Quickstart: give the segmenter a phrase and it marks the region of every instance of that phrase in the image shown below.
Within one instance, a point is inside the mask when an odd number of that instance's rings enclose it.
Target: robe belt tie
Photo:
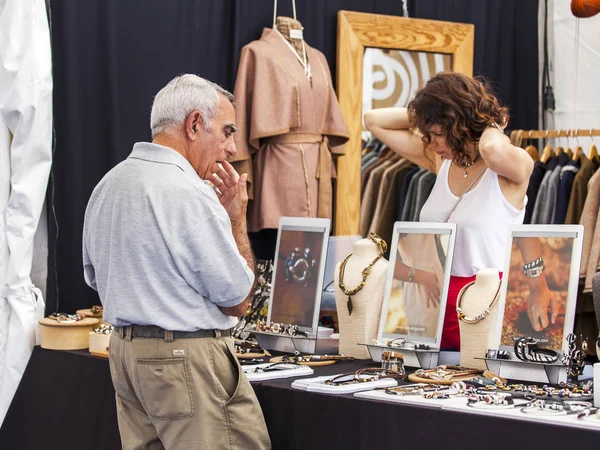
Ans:
[[[271,144],[290,144],[319,143],[319,161],[317,167],[316,177],[319,181],[318,186],[318,194],[317,217],[322,218],[330,218],[332,207],[332,179],[331,175],[332,167],[332,157],[329,148],[328,139],[326,135],[310,133],[291,133],[282,135],[274,136],[261,139],[262,143]]]

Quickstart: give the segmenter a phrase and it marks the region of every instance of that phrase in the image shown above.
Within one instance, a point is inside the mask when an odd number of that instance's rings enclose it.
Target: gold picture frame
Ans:
[[[337,184],[335,206],[334,235],[359,235],[361,183],[361,149],[362,115],[356,112],[362,110],[364,52],[366,47],[439,53],[452,55],[452,71],[472,76],[474,43],[474,25],[468,24],[363,13],[342,10],[338,12],[337,67],[337,93],[342,112],[349,130],[350,139],[346,145],[346,153],[337,160]]]

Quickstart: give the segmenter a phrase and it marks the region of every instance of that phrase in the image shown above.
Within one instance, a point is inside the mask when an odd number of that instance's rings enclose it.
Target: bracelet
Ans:
[[[546,267],[543,259],[541,255],[540,257],[533,261],[524,265],[523,267],[523,271],[526,276],[532,278],[540,276]]]
[[[416,274],[416,269],[413,267],[409,267],[408,272],[408,279],[407,281],[411,283],[413,282]]]
[[[516,340],[514,347],[514,351],[517,358],[523,361],[528,362],[544,363],[549,364],[554,363],[558,361],[558,353],[554,350],[538,347],[538,340],[531,337],[524,337]]]

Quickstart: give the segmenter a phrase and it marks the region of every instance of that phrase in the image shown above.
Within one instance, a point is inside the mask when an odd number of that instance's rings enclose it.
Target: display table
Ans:
[[[253,385],[263,410],[275,450],[293,449],[314,450],[397,448],[434,449],[446,448],[477,449],[553,448],[565,442],[576,449],[579,445],[594,446],[600,439],[600,431],[587,430],[502,418],[476,415],[427,407],[373,401],[348,395],[332,396],[291,389],[292,379],[261,382]],[[121,448],[117,425],[114,393],[107,360],[90,356],[86,351],[51,351],[36,347],[0,432],[0,449],[5,450],[70,450],[116,450]],[[315,368],[315,376],[346,372],[373,365],[366,361],[356,361]]]

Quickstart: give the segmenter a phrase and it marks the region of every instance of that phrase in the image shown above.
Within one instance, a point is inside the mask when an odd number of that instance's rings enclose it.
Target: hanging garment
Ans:
[[[372,171],[361,202],[360,219],[360,235],[365,236],[368,234],[370,225],[376,208],[379,191],[380,182],[386,169],[391,166],[396,162],[396,158],[389,158]],[[397,156],[394,153],[393,156]]]
[[[376,204],[369,227],[369,232],[374,232],[381,219],[382,214],[384,214],[384,208],[383,206],[386,195],[390,188],[394,173],[408,166],[410,162],[404,158],[399,158],[396,162],[392,164],[384,170],[379,182]]]
[[[385,192],[382,208],[382,212],[379,218],[379,222],[375,226],[375,233],[391,245],[394,224],[396,220],[397,214],[399,214],[398,209],[400,205],[400,194],[402,185],[405,178],[414,166],[411,162],[405,167],[392,172],[392,178],[389,189]],[[390,254],[386,252],[386,259]]]
[[[542,181],[533,211],[531,223],[534,224],[549,224],[551,221],[555,205],[557,188],[555,185],[555,178],[552,176],[556,173],[556,177],[559,177],[560,170],[569,160],[567,154],[563,154],[558,157],[547,160],[547,171]],[[550,200],[553,196],[554,200]]]
[[[419,167],[414,167],[409,169],[402,182],[399,186],[398,184],[399,192],[398,190],[399,203],[397,209],[396,217],[396,221],[401,221],[404,207],[408,199],[408,192],[413,179],[421,170]]]
[[[580,222],[584,227],[582,256],[580,270],[580,277],[586,277],[588,264],[593,243],[594,231],[596,227],[596,223],[600,206],[600,171],[598,171],[590,178],[587,189],[587,194],[581,215]]]
[[[595,160],[583,159],[582,157],[580,169],[574,180],[566,216],[565,221],[566,224],[579,224],[588,193],[588,183],[598,168],[598,164]]]
[[[436,181],[436,175],[432,172],[428,171],[425,175],[419,178],[415,194],[415,199],[414,203],[415,207],[412,213],[411,220],[414,222],[418,222],[420,218],[420,213],[430,194]]]
[[[321,52],[307,45],[306,50],[312,70],[312,82],[282,36],[274,29],[264,29],[261,38],[248,44],[242,49],[234,92],[236,100],[236,120],[238,127],[235,140],[238,153],[234,159],[234,167],[241,173],[248,173],[251,184],[249,194],[252,199],[248,208],[248,231],[255,232],[267,228],[277,228],[280,216],[311,217],[331,217],[332,201],[332,178],[335,174],[332,156],[342,154],[349,135],[334,91],[327,61]]]
[[[530,177],[527,192],[528,202],[527,206],[524,220],[524,224],[530,224],[532,217],[534,208],[544,175],[546,174],[547,170],[546,164],[539,161],[534,163],[534,168]]]
[[[562,168],[560,174],[560,180],[554,215],[552,222],[554,224],[564,224],[565,222],[570,197],[573,185],[574,179],[579,170],[578,162],[574,161],[570,161],[567,165]]]

